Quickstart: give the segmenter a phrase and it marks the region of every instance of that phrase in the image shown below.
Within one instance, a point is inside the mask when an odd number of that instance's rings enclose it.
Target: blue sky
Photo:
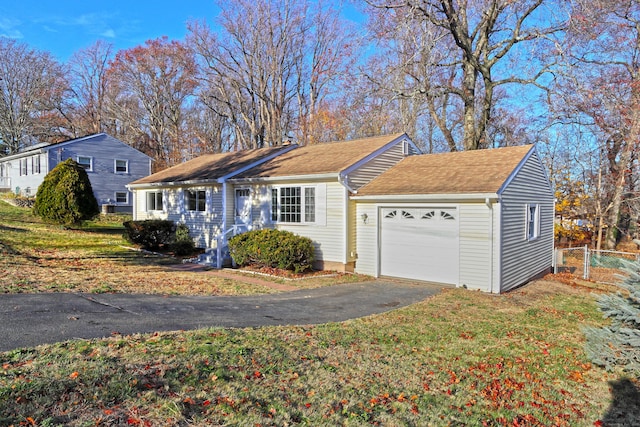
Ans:
[[[33,48],[50,52],[57,60],[66,61],[77,50],[88,47],[97,40],[101,39],[113,44],[116,51],[143,44],[146,40],[153,39],[166,35],[171,39],[184,40],[187,21],[191,19],[206,19],[210,24],[218,12],[213,0],[182,0],[178,1],[158,0],[109,0],[105,1],[91,0],[2,0],[0,4],[0,36],[12,38],[28,45]]]
[[[116,51],[142,45],[145,41],[167,35],[170,39],[183,40],[187,32],[186,25],[189,20],[205,20],[211,25],[219,12],[214,0],[154,0],[1,0],[0,5],[0,37],[13,38],[33,48],[50,52],[57,59],[64,62],[77,50],[91,46],[96,41],[101,39],[113,44]],[[362,20],[361,15],[349,4],[345,9],[347,14],[351,19]]]

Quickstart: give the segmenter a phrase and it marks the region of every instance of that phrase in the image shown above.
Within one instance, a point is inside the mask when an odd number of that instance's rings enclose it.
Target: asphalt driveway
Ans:
[[[68,293],[0,295],[0,351],[76,339],[100,338],[116,334],[150,333],[157,331],[188,330],[206,327],[256,327],[274,325],[305,325],[341,321],[384,312],[420,301],[441,291],[441,286],[419,283],[375,281],[274,294],[254,296],[226,296],[220,297],[113,294],[76,294]]]

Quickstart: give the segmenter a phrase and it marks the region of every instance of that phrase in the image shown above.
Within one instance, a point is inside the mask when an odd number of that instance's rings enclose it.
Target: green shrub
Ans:
[[[166,220],[143,220],[141,221],[127,221],[123,223],[126,232],[125,236],[131,243],[139,244],[145,249],[152,250],[156,250],[163,246],[171,244],[174,240],[176,230],[176,226],[172,221]]]
[[[69,159],[60,163],[46,175],[36,194],[36,200],[32,211],[46,221],[68,226],[78,224],[86,220],[94,219],[100,212],[86,170],[73,160]]]
[[[286,231],[270,229],[252,231],[235,236],[229,240],[229,250],[234,261],[240,265],[253,265],[285,269],[300,272],[311,269],[314,257],[314,249],[311,239]]]
[[[171,246],[173,253],[180,256],[184,255],[188,255],[194,252],[195,246],[194,242],[191,236],[190,236],[188,227],[184,224],[180,224],[176,227],[174,240]]]

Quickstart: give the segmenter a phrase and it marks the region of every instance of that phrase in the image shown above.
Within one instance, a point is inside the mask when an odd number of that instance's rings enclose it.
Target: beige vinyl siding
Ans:
[[[459,230],[460,242],[459,246],[460,250],[460,285],[472,289],[479,289],[485,291],[491,291],[492,269],[492,243],[491,228],[492,212],[484,203],[476,203],[459,205],[460,230]]]
[[[533,276],[542,272],[551,267],[553,252],[553,212],[554,206],[553,195],[542,165],[536,153],[532,154],[516,176],[502,193],[502,201],[501,232],[503,237],[502,248],[501,285],[501,292],[511,289],[526,282]],[[526,206],[531,203],[538,203],[540,207],[540,236],[536,239],[528,242],[526,234]]]
[[[348,262],[356,261],[357,257],[357,246],[356,242],[357,236],[357,222],[359,218],[361,222],[362,218],[357,216],[356,207],[356,202],[349,199],[348,202],[348,229],[347,258]]]
[[[357,258],[355,268],[356,273],[369,275],[377,277],[379,272],[378,265],[378,205],[374,203],[370,203],[358,202],[356,208],[356,218],[358,219],[356,229],[356,236]],[[367,214],[367,219],[366,224],[362,219],[363,214]]]
[[[356,190],[368,183],[404,158],[403,149],[404,141],[401,141],[395,145],[349,174],[347,182],[352,189]]]
[[[345,254],[345,246],[346,230],[344,229],[346,208],[345,204],[347,191],[339,182],[318,183],[318,191],[316,195],[316,214],[318,221],[317,225],[304,224],[278,223],[273,226],[279,229],[289,231],[312,239],[316,250],[316,260],[323,261],[345,263],[348,254]],[[280,184],[274,182],[273,186],[284,185],[282,186],[313,185],[312,183],[305,184],[288,182]],[[322,198],[322,190],[319,186],[324,186],[324,202]],[[324,216],[325,222],[321,222]],[[326,212],[321,211],[326,208]]]

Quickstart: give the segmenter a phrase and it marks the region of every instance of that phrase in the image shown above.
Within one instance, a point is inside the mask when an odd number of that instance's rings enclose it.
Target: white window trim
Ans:
[[[19,176],[27,176],[28,174],[28,162],[26,158],[22,158],[24,159],[20,159],[19,164]],[[24,169],[23,167],[24,164]]]
[[[540,205],[536,203],[525,204],[525,236],[526,240],[531,241],[538,239],[540,236]],[[533,219],[531,216],[531,208],[535,208]],[[533,227],[533,229],[530,228]]]
[[[166,196],[163,190],[153,190],[149,191],[145,191],[145,207],[146,212],[164,212],[165,210],[166,200]],[[150,210],[148,200],[149,202],[149,194],[151,193],[155,193],[153,194],[161,193],[162,195],[163,206],[162,209],[151,209]],[[156,205],[157,207],[157,202]]]
[[[35,174],[40,174],[41,172],[41,159],[40,155],[39,155],[32,156],[31,162],[32,164],[32,173]]]
[[[129,204],[129,192],[127,191],[116,191],[118,192],[114,192],[114,199],[116,204]],[[126,195],[126,200],[123,202],[118,202],[118,196],[117,198],[118,193],[121,193]]]
[[[78,155],[76,158],[76,162],[82,166],[82,165],[80,162],[80,158],[85,158],[89,159],[89,168],[84,169],[89,172],[92,171],[93,171],[93,157],[91,156]]]
[[[273,200],[270,192],[270,214],[269,216],[273,224],[300,225],[318,225],[319,223],[318,207],[319,197],[319,192],[316,185],[281,185],[279,186],[273,186],[270,190],[277,190],[277,218],[274,222],[272,214],[276,212],[273,209]],[[280,202],[281,198],[281,188],[300,188],[300,214],[301,222],[280,221],[281,213],[281,206]],[[315,221],[306,221],[306,212],[305,205],[306,201],[305,192],[307,188],[314,188],[314,213]]]
[[[123,159],[114,159],[114,173],[117,174],[129,174],[129,160]],[[117,168],[117,162],[121,161],[119,162],[125,162],[126,168],[126,170],[124,171],[118,171]]]
[[[182,198],[183,212],[196,213],[204,213],[208,212],[209,206],[208,198],[208,193],[207,189],[203,188],[184,188],[182,192]],[[196,209],[191,211],[188,207],[188,199],[187,192],[192,191],[196,192]],[[198,210],[197,208],[198,204],[197,193],[200,192],[204,192],[204,210]]]

